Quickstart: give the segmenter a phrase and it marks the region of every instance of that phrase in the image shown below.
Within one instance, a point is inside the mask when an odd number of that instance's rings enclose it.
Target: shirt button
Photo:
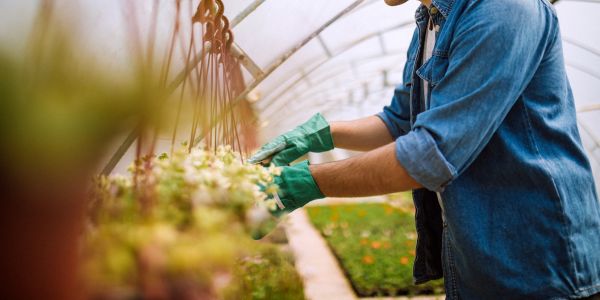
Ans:
[[[434,15],[438,13],[438,9],[436,7],[432,6],[430,10],[430,12],[433,16]]]

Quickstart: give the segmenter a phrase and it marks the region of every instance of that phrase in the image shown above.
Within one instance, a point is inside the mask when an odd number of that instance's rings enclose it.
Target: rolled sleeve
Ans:
[[[393,120],[389,117],[389,112],[384,111],[377,114],[375,115],[380,118],[386,126],[392,137],[395,139],[404,134],[405,134],[405,132],[397,126],[395,125]]]
[[[396,158],[405,169],[410,176],[429,190],[439,192],[443,191],[444,187],[456,177],[457,173],[455,168],[450,164],[442,153],[438,148],[436,143],[430,134],[425,129],[417,129],[396,139]]]
[[[539,66],[542,46],[551,41],[546,39],[543,28],[525,31],[519,29],[527,25],[532,16],[520,10],[512,11],[496,2],[490,3],[484,1],[470,8],[471,17],[457,25],[456,36],[449,51],[449,57],[440,56],[417,71],[433,77],[429,109],[417,115],[411,132],[396,139],[396,155],[399,162],[415,180],[428,189],[434,191],[440,191],[469,167],[488,144],[518,100],[522,99],[522,94]],[[488,15],[490,8],[512,14],[508,19],[504,13]]]

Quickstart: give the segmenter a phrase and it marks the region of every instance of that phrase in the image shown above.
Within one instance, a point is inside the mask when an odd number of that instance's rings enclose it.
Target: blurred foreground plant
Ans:
[[[233,283],[225,291],[224,298],[228,300],[236,300],[241,298],[245,299],[256,300],[278,299],[279,300],[301,300],[305,299],[301,280],[294,268],[289,262],[290,258],[287,257],[280,251],[272,246],[263,249],[256,255],[247,257],[241,260],[234,269]]]
[[[92,223],[84,246],[85,266],[84,270],[91,296],[95,298],[206,299],[218,298],[223,287],[228,285],[238,261],[244,257],[260,255],[265,246],[253,242],[248,233],[253,216],[253,210],[258,206],[274,206],[273,199],[268,200],[266,192],[275,192],[277,187],[272,183],[274,175],[280,171],[276,168],[266,169],[260,166],[241,163],[240,157],[228,147],[220,147],[214,152],[195,148],[188,154],[186,150],[175,151],[171,158],[164,154],[151,159],[151,170],[141,170],[132,165],[130,177],[115,175],[98,179],[91,207]],[[270,273],[293,272],[291,285],[302,286],[290,263],[277,260],[267,265]],[[276,291],[281,289],[268,280],[264,281],[257,277],[256,285],[263,285],[264,289]],[[148,197],[152,202],[149,210],[144,210],[139,197]],[[245,276],[256,276],[249,268]],[[146,184],[136,186],[134,178]],[[229,290],[240,289],[229,286]]]
[[[240,65],[228,51],[234,37],[226,27],[222,0],[217,7],[201,0],[198,11],[204,22],[200,31],[179,30],[181,21],[193,27],[195,21],[179,13],[180,1],[174,2],[177,12],[173,20],[172,41],[161,68],[153,67],[154,43],[148,43],[147,49],[133,47],[132,66],[122,65],[128,76],[109,71],[87,54],[71,28],[96,25],[79,19],[76,6],[55,5],[52,0],[39,1],[39,9],[26,51],[12,56],[0,50],[0,190],[3,198],[0,202],[0,295],[7,299],[81,299],[85,294],[79,275],[89,276],[86,282],[93,295],[128,293],[161,297],[204,299],[215,295],[221,273],[227,275],[240,253],[254,249],[247,242],[248,219],[255,201],[265,200],[257,183],[270,190],[266,182],[271,171],[243,165],[232,152],[221,148],[216,154],[190,149],[200,140],[213,148],[221,144],[232,144],[240,151],[253,139],[247,136],[240,139],[236,131],[247,123],[238,118],[231,102],[244,90]],[[84,227],[88,206],[90,182],[115,139],[129,133],[128,139],[113,156],[115,164],[135,140],[136,158],[132,177],[112,177],[99,180],[92,208],[93,226],[88,230]],[[174,143],[182,104],[193,93],[192,129],[188,146],[191,154],[178,153],[167,159],[152,159],[159,133],[174,124],[172,139]],[[207,56],[184,58],[186,64],[200,69],[186,68],[177,77],[171,67],[174,53],[193,53],[198,40],[204,46],[206,38],[215,45]],[[170,95],[180,84],[178,114],[174,123],[164,121]],[[127,13],[128,40],[135,41],[142,39],[136,19]],[[183,33],[192,35],[187,50],[174,45]],[[84,241],[85,269],[80,273],[82,237]],[[204,67],[199,61],[218,63],[221,67]],[[151,26],[147,38],[153,42],[155,26]],[[65,17],[69,11],[75,14],[70,24]],[[222,24],[208,34],[209,24]],[[131,1],[123,1],[124,5],[135,8]],[[114,165],[102,172],[110,173]]]
[[[78,240],[82,231],[89,181],[112,139],[121,134],[147,111],[140,107],[153,107],[154,100],[162,97],[162,92],[142,76],[115,84],[116,74],[108,74],[85,57],[60,28],[43,23],[44,34],[39,34],[31,43],[30,53],[16,57],[0,51],[0,171],[0,195],[0,243],[3,249],[0,255],[0,283],[0,294],[6,299],[66,299],[77,298],[82,294],[77,280]]]

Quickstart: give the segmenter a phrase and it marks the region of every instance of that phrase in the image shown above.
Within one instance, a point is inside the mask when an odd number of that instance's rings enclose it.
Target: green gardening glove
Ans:
[[[274,182],[279,186],[279,190],[277,194],[272,195],[277,203],[276,207],[263,214],[264,217],[257,221],[252,227],[252,237],[255,239],[260,239],[269,233],[275,228],[282,217],[303,206],[313,200],[320,199],[325,197],[320,190],[315,181],[309,169],[309,162],[306,160],[290,167],[283,167],[280,176],[274,177]]]
[[[277,166],[286,166],[300,157],[309,152],[323,152],[333,150],[334,146],[329,124],[319,112],[306,122],[291,131],[279,136],[270,142],[264,145],[256,154],[249,158],[248,162],[254,164],[263,162],[271,158],[271,163]]]
[[[274,178],[274,182],[278,185],[279,189],[277,196],[279,199],[278,208],[272,213],[275,215],[280,215],[284,213],[289,213],[296,209],[300,208],[307,204],[311,201],[325,197],[317,185],[309,169],[309,163],[307,159],[293,166],[283,168],[280,175]]]

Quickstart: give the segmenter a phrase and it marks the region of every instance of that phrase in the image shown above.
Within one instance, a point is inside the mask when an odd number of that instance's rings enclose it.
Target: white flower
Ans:
[[[271,198],[270,199],[264,200],[262,203],[271,211],[276,211],[277,209],[277,203],[275,199]]]
[[[192,196],[192,203],[197,206],[199,205],[211,203],[213,200],[211,195],[209,191],[204,187],[200,187],[193,192],[191,198]]]
[[[202,180],[203,180],[202,172],[198,172],[198,170],[187,164],[183,166],[184,168],[184,180],[189,184],[193,184],[191,185],[197,184]]]
[[[228,178],[223,175],[223,174],[219,172],[215,172],[213,178],[215,186],[220,189],[228,189],[231,185],[231,184]]]
[[[167,196],[180,198],[184,201],[189,201],[196,206],[207,205],[215,203],[225,204],[230,203],[237,205],[242,204],[248,208],[254,204],[271,209],[276,209],[276,202],[266,194],[277,192],[277,186],[273,184],[273,178],[281,173],[281,168],[272,166],[267,168],[242,162],[241,157],[228,146],[223,146],[213,150],[207,150],[200,148],[193,148],[190,153],[185,146],[175,150],[171,155],[162,158],[154,157],[149,174],[138,170],[138,175],[142,182],[157,182],[159,187],[166,187]],[[130,176],[126,177],[118,175],[108,177],[107,190],[112,187],[112,197],[118,197],[118,191],[133,189],[132,174],[137,171],[132,163]],[[181,179],[185,185],[178,189]]]
[[[250,223],[253,224],[259,224],[268,220],[271,216],[269,212],[264,206],[260,205],[253,205],[247,213],[247,219],[248,217]]]

